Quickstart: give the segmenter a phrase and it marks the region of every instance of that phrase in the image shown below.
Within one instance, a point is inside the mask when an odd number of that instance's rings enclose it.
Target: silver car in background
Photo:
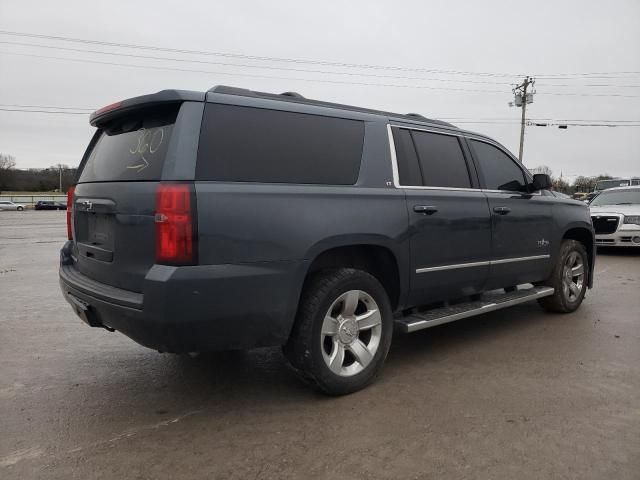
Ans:
[[[594,198],[590,204],[591,216],[596,236],[596,246],[615,246],[640,247],[640,186],[628,186],[607,189]]]
[[[25,209],[25,205],[21,204],[14,203],[10,201],[1,200],[0,203],[0,210],[14,210],[21,211]]]

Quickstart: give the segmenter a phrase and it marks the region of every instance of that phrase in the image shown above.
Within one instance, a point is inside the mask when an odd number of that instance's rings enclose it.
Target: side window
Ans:
[[[427,186],[438,187],[471,188],[471,183],[468,169],[458,138],[454,136],[406,129],[393,128],[400,185],[405,186]]]
[[[454,136],[413,130],[412,134],[418,157],[423,179],[424,186],[442,187],[471,188],[471,183],[467,166],[458,138]]]
[[[405,129],[393,128],[394,141],[395,145],[399,179],[400,185],[405,186],[423,186],[422,176],[410,131]]]
[[[491,145],[484,142],[474,140],[470,140],[473,149],[478,163],[485,180],[485,188],[495,190],[522,191],[525,185],[525,178],[523,172],[520,168],[512,159],[499,149]]]
[[[352,185],[357,181],[361,161],[364,136],[364,125],[362,121],[265,109],[218,104],[206,104],[200,138],[196,171],[196,179],[236,182],[287,183],[341,185]]]

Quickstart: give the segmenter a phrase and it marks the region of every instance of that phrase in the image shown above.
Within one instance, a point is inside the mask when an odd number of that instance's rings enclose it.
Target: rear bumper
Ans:
[[[142,293],[127,291],[97,282],[79,273],[62,249],[59,274],[62,293],[75,311],[91,326],[105,327],[119,331],[144,346],[166,352],[182,352],[245,349],[263,346],[283,345],[287,341],[293,322],[306,262],[273,262],[261,264],[231,265],[217,265],[178,267],[155,265],[147,273]]]

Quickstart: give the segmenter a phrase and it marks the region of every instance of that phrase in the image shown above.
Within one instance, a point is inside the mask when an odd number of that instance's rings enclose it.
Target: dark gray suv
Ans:
[[[341,395],[361,388],[372,380],[385,360],[394,331],[410,332],[536,299],[549,311],[574,312],[593,280],[594,237],[587,205],[553,195],[547,175],[532,176],[504,147],[489,138],[414,114],[402,115],[305,99],[297,93],[271,94],[220,86],[205,93],[169,90],[120,102],[96,111],[90,118],[97,130],[81,162],[76,186],[68,193],[68,240],[61,252],[60,281],[63,295],[87,324],[121,332],[145,346],[169,353],[282,346],[291,364],[324,392]]]

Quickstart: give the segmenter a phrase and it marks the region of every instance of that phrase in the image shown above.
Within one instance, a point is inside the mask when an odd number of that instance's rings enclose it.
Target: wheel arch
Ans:
[[[595,237],[592,228],[584,226],[572,226],[565,231],[561,240],[566,240],[568,239],[577,241],[583,244],[587,252],[589,264],[589,275],[588,284],[589,288],[593,288],[593,274],[595,263],[596,252],[595,245]]]
[[[389,246],[370,242],[359,242],[327,247],[317,251],[311,259],[304,278],[306,282],[312,274],[324,269],[349,267],[366,271],[372,275],[381,283],[388,295],[393,310],[396,310],[401,303],[404,292],[400,264],[396,254]]]

